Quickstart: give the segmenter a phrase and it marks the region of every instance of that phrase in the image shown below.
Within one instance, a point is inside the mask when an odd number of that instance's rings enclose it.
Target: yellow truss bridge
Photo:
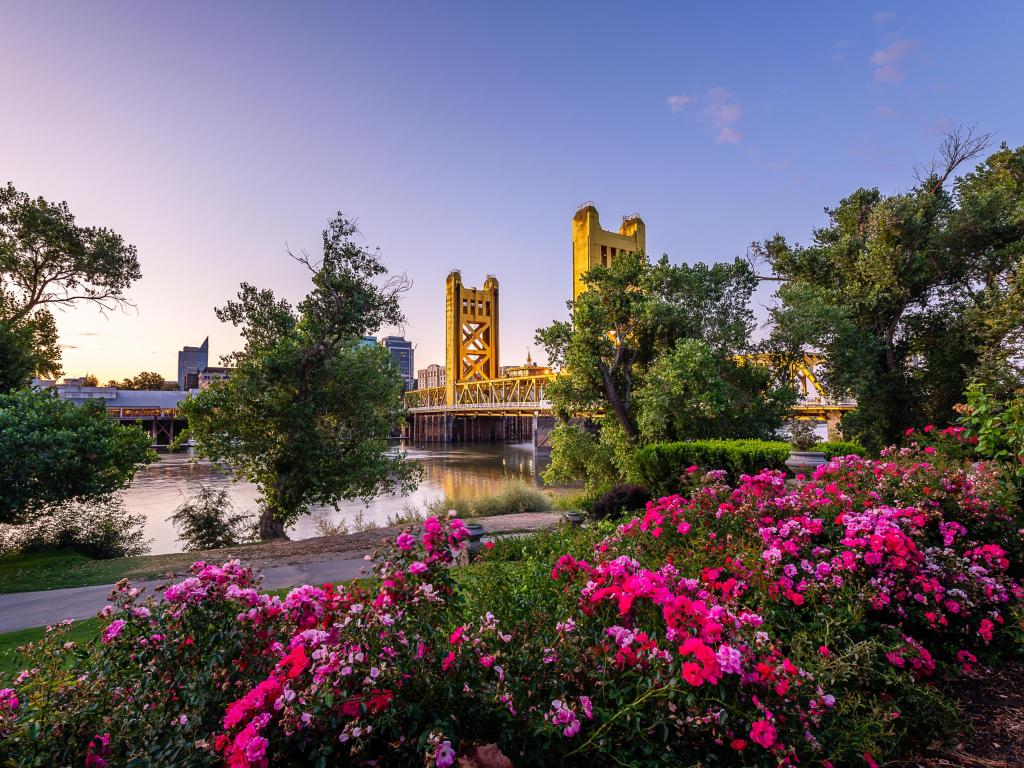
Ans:
[[[560,374],[535,364],[503,369],[499,366],[499,287],[497,278],[489,275],[482,289],[464,287],[460,271],[451,271],[446,280],[446,384],[408,391],[404,399],[411,419],[405,433],[411,438],[425,441],[533,439],[536,446],[544,444],[555,419],[545,389]],[[596,265],[608,265],[619,253],[645,250],[645,228],[638,214],[625,217],[618,232],[603,231],[593,204],[582,205],[573,218],[573,274],[574,298],[582,289],[581,275]],[[800,397],[793,414],[794,418],[826,422],[830,436],[837,435],[840,415],[857,407],[853,400],[830,400],[817,375],[822,360],[810,354],[790,366],[790,375]],[[769,365],[768,357],[756,355],[742,358],[754,365]]]

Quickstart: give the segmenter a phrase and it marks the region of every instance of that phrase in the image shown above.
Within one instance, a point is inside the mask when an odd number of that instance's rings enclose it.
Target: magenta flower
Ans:
[[[751,739],[765,748],[769,750],[776,741],[777,735],[775,728],[769,721],[763,719],[754,722],[751,727],[750,732]]]
[[[126,625],[126,621],[122,619],[116,619],[110,623],[104,631],[101,637],[101,642],[105,644],[109,644],[120,635]]]

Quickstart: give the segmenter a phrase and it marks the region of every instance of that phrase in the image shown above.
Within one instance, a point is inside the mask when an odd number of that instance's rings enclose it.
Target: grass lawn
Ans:
[[[137,580],[158,578],[172,572],[185,570],[196,557],[186,554],[158,555],[100,560],[69,552],[42,552],[29,554],[7,555],[0,557],[0,594],[114,583],[123,578],[127,577]]]
[[[45,632],[45,627],[38,627],[0,634],[0,688],[7,683],[19,672],[24,668],[24,663],[17,652],[17,648],[30,642],[36,641],[42,638]],[[96,617],[75,622],[72,626],[67,636],[69,640],[82,643],[96,638],[99,630],[99,622]]]

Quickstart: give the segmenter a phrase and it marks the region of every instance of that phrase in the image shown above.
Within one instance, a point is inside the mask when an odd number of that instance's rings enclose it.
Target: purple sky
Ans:
[[[177,349],[209,336],[214,359],[239,343],[212,313],[245,280],[296,300],[307,290],[306,276],[285,256],[284,245],[315,250],[324,222],[338,209],[358,219],[368,245],[379,246],[391,270],[408,272],[415,286],[404,304],[418,367],[443,360],[443,282],[448,270],[459,267],[470,286],[494,272],[502,283],[502,364],[522,361],[536,328],[564,315],[571,284],[570,219],[580,202],[595,200],[607,227],[636,210],[646,219],[649,251],[683,261],[730,259],[775,231],[802,241],[824,220],[822,209],[862,184],[894,191],[912,184],[912,166],[930,158],[944,129],[970,123],[1013,145],[1024,143],[1024,60],[1019,47],[1024,5],[1012,2],[869,5],[858,3],[643,4],[644,10],[603,3],[197,3],[7,2],[0,7],[0,44],[7,70],[0,86],[0,178],[31,194],[67,200],[81,223],[111,226],[138,247],[144,276],[130,291],[138,310],[105,318],[89,307],[59,316],[66,375],[97,374],[102,380],[154,369],[174,379]]]

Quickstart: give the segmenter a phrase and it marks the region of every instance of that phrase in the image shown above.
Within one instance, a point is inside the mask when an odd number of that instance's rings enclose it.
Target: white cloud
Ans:
[[[874,78],[877,82],[892,83],[903,81],[905,74],[902,65],[905,59],[919,47],[919,40],[902,38],[894,41],[883,48],[875,50],[870,57],[870,63],[873,68]]]
[[[880,26],[885,26],[895,19],[896,15],[895,12],[889,11],[880,11],[873,14],[872,19],[874,23]]]
[[[666,101],[672,113],[679,113],[694,101],[694,97],[687,95],[671,95],[666,98]]]
[[[703,120],[714,130],[716,143],[724,143],[737,144],[740,140],[742,135],[736,126],[743,111],[743,107],[728,90],[718,87],[709,90],[705,97],[705,105],[702,111]]]
[[[896,115],[896,110],[890,106],[884,105],[880,105],[875,107],[875,113],[883,117],[891,117]]]

